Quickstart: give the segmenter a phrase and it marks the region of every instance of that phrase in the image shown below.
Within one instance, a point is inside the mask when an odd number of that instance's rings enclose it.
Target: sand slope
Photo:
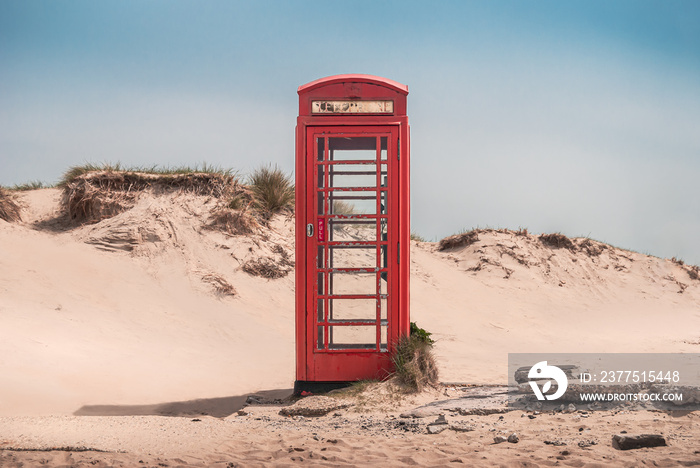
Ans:
[[[60,219],[58,189],[46,189],[21,193],[23,223],[0,222],[0,415],[71,414],[88,405],[151,405],[196,399],[237,397],[253,391],[291,388],[294,378],[294,274],[273,281],[245,273],[241,266],[252,259],[268,258],[277,263],[293,259],[293,221],[280,215],[272,220],[271,228],[250,236],[230,236],[205,227],[217,202],[212,198],[174,193],[157,195],[143,193],[133,209],[96,224],[72,227]],[[572,250],[544,246],[536,237],[508,232],[480,231],[478,243],[438,253],[436,243],[412,244],[412,320],[435,334],[443,381],[505,383],[507,352],[698,352],[700,345],[700,281],[691,279],[686,267],[667,260],[589,243]]]

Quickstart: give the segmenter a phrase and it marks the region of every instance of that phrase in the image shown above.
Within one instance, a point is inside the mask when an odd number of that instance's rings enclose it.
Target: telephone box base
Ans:
[[[354,382],[327,382],[305,381],[296,380],[294,386],[294,395],[296,396],[301,395],[302,392],[307,392],[315,394],[327,393],[333,390],[349,387]]]

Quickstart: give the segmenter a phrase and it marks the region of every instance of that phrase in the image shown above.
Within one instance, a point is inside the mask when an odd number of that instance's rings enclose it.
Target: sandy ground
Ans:
[[[268,399],[286,395],[294,382],[294,274],[273,280],[252,276],[241,269],[247,261],[263,258],[279,263],[293,256],[293,221],[284,217],[274,218],[270,229],[252,236],[231,236],[205,228],[217,200],[181,194],[143,195],[133,209],[94,225],[70,226],[60,217],[57,188],[20,193],[23,223],[0,222],[0,466],[34,465],[46,461],[51,465],[94,464],[98,466],[257,465],[440,465],[453,463],[512,466],[637,466],[641,464],[671,466],[700,464],[697,415],[649,412],[542,414],[531,420],[520,412],[486,416],[450,417],[474,421],[475,431],[460,433],[449,430],[436,435],[424,433],[426,421],[418,421],[416,433],[395,425],[404,406],[422,404],[417,400],[363,413],[343,409],[340,416],[298,419],[278,415],[279,407],[255,407],[247,416],[237,416],[248,395],[259,392]],[[700,352],[700,281],[691,278],[688,265],[594,243],[574,251],[543,245],[535,236],[484,230],[475,244],[439,253],[436,244],[412,242],[411,319],[434,334],[442,382],[505,384],[508,352]],[[623,430],[632,433],[654,432],[669,435],[669,446],[621,453],[610,446],[611,435]],[[520,443],[492,445],[493,430],[519,433]],[[93,448],[106,452],[86,451],[14,451],[12,449]],[[544,440],[567,439],[566,446],[546,445]],[[597,445],[577,446],[584,434]]]
[[[678,412],[674,414],[645,411],[579,411],[572,413],[547,412],[535,415],[518,411],[480,416],[462,416],[448,412],[446,419],[451,426],[470,428],[466,433],[449,428],[437,434],[427,434],[427,425],[438,418],[432,417],[422,419],[402,418],[397,408],[343,409],[319,417],[281,416],[278,405],[253,405],[245,408],[245,414],[223,418],[138,416],[104,417],[49,416],[1,418],[3,438],[0,442],[0,466],[58,465],[63,466],[456,466],[571,466],[575,467],[638,466],[697,466],[700,462],[700,416],[696,413]],[[612,435],[621,433],[631,435],[652,433],[664,435],[669,446],[623,451],[611,447]],[[507,437],[514,433],[520,438],[517,443],[494,443],[494,436]]]

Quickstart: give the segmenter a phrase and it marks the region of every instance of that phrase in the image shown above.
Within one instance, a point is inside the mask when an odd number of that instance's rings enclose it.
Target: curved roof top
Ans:
[[[374,84],[392,89],[405,95],[408,95],[408,86],[386,78],[371,75],[357,74],[341,74],[318,79],[309,83],[303,85],[298,88],[298,93],[300,94],[326,85],[344,82],[362,82]]]

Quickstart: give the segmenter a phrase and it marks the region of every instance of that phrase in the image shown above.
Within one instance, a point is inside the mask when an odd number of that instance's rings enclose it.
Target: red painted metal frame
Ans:
[[[408,119],[406,113],[407,87],[391,80],[367,75],[339,75],[316,80],[298,88],[300,108],[296,131],[296,369],[297,381],[316,382],[348,381],[386,377],[391,371],[390,355],[398,338],[409,333],[410,208],[409,189],[410,148]],[[324,135],[385,136],[398,143],[398,148],[387,149],[388,158],[396,158],[389,166],[389,226],[394,228],[389,231],[388,262],[387,267],[391,276],[387,316],[389,323],[387,334],[388,351],[368,350],[315,350],[316,334],[314,316],[316,308],[312,300],[316,282],[315,251],[318,240],[315,232],[313,237],[307,239],[306,226],[311,222],[318,229],[314,198],[316,180],[312,179],[315,163],[314,135]],[[311,102],[315,100],[393,100],[393,114],[311,114]]]

